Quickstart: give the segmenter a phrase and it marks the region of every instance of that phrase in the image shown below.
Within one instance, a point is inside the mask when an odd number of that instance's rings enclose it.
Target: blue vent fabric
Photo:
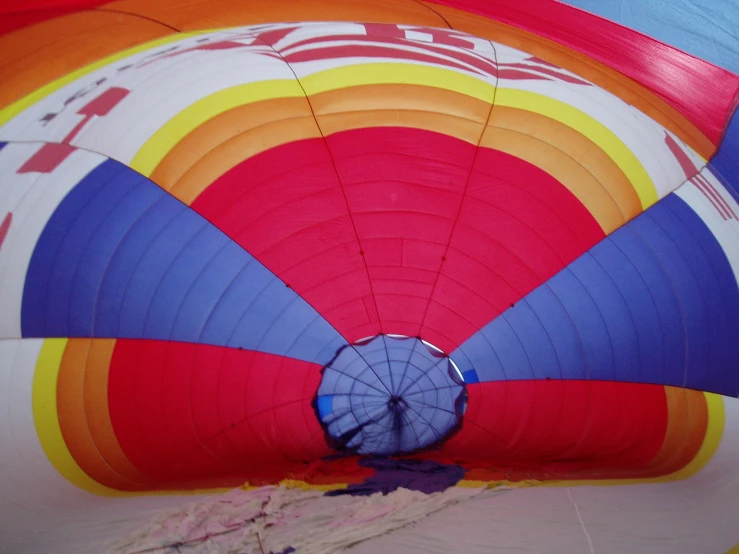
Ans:
[[[324,370],[315,405],[319,417],[332,441],[340,448],[364,454],[387,455],[416,451],[430,446],[444,439],[459,423],[462,414],[464,383],[451,362],[441,351],[416,338],[398,337],[379,335],[369,340],[342,348]]]

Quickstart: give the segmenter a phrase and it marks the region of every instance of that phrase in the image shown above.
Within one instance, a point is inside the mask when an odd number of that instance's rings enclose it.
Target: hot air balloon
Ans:
[[[597,2],[541,0],[516,5],[500,0],[273,0],[153,1],[33,0],[0,7],[0,400],[0,553],[158,552],[532,552],[725,553],[737,545],[739,393],[739,121],[733,114],[739,95],[739,5],[733,2],[624,2],[621,10]]]

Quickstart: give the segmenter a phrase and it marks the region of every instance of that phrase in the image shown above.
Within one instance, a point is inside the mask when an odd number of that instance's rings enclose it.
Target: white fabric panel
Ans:
[[[35,368],[39,352],[43,343],[43,339],[9,340],[0,340],[0,436],[0,538],[0,546],[8,548],[7,552],[25,552],[29,551],[13,545],[45,525],[47,521],[63,520],[71,508],[80,507],[87,511],[94,508],[96,498],[91,495],[71,485],[54,469],[43,451],[37,435],[33,416],[32,393]]]
[[[676,135],[669,131],[665,130],[669,135],[688,157],[694,166],[699,169],[703,169],[707,162],[705,159],[679,139]]]
[[[575,107],[602,124],[619,138],[640,162],[651,178],[660,198],[664,197],[682,184],[685,180],[684,171],[665,142],[666,129],[649,117],[616,96],[596,86],[586,86],[558,81],[532,80],[514,80],[501,78],[499,82],[500,88],[528,91],[541,94]],[[510,63],[520,63],[531,55],[496,44],[499,64]],[[693,151],[689,156],[698,162],[697,167],[702,168],[705,162]],[[692,150],[676,137],[671,135],[676,142],[687,152]],[[570,72],[558,69],[556,70],[573,76]]]
[[[8,143],[0,152],[0,213],[2,218],[8,212],[13,213],[11,226],[0,251],[0,338],[21,337],[21,305],[26,273],[35,246],[47,222],[63,198],[87,174],[105,160],[104,156],[84,151],[74,151],[50,173],[17,173],[24,163],[43,147],[43,143]]]
[[[88,124],[71,143],[100,152],[128,164],[140,148],[152,135],[180,112],[199,100],[219,91],[247,83],[276,79],[294,80],[294,76],[287,65],[280,60],[260,55],[246,48],[241,49],[210,51],[196,51],[165,59],[140,68],[133,68],[109,84],[126,88],[131,91],[108,116],[97,118]]]
[[[319,60],[303,62],[294,62],[289,65],[300,80],[313,74],[339,67],[359,66],[369,64],[392,64],[415,65],[445,69],[463,75],[475,78],[483,82],[488,83],[494,87],[497,83],[497,78],[493,75],[488,76],[470,71],[447,67],[439,64],[428,63],[412,60],[403,60],[383,58],[359,57],[329,60]],[[402,68],[398,82],[402,82]],[[306,89],[307,94],[312,94],[311,89]]]
[[[495,48],[499,63],[518,63],[528,58],[534,57],[532,54],[522,51],[501,43],[495,43]],[[549,67],[556,70],[558,73],[562,73],[571,77],[586,81],[580,76],[563,68],[555,67],[547,64],[543,67]]]
[[[45,125],[42,119],[45,115],[70,111],[73,115],[76,110],[68,102],[73,98],[86,98],[85,102],[95,96],[89,96],[92,92],[96,94],[110,86],[110,82],[129,66],[144,62],[154,54],[180,46],[184,47],[193,44],[198,37],[187,36],[180,40],[137,53],[100,68],[73,81],[43,98],[0,127],[0,140],[38,140],[59,141],[72,129],[67,122],[57,123],[56,118]]]
[[[407,39],[412,40],[433,43],[433,35],[424,32],[411,30],[407,30],[405,34]]]
[[[387,62],[396,63],[402,62],[428,65],[427,63],[410,60],[405,60],[394,58],[395,54],[392,50],[399,49],[409,53],[426,55],[438,58],[440,62],[448,62],[466,67],[469,73],[476,75],[480,70],[460,59],[424,49],[422,44],[415,46],[411,43],[401,45],[378,42],[376,46],[387,49],[387,57],[373,57],[361,58],[367,63],[383,63]],[[343,40],[327,40],[318,44],[303,45],[288,49],[281,52],[285,57],[296,53],[331,47],[360,46],[367,46],[367,42]],[[355,65],[358,58],[354,57],[320,61],[334,61],[337,67],[342,67],[348,65]],[[301,67],[314,62],[292,62],[290,66]],[[446,69],[457,70],[456,68],[449,68],[442,63],[438,66]],[[476,56],[482,60],[489,63],[491,60],[481,56]],[[491,77],[494,77],[494,71],[491,66]],[[445,45],[438,45],[441,49]],[[452,51],[452,48],[444,48]]]
[[[298,28],[291,32],[285,37],[274,44],[275,49],[282,50],[298,42],[316,38],[325,37],[327,34],[332,35],[366,35],[366,29],[361,23],[347,22],[325,23],[316,22],[314,23],[300,23]]]
[[[101,153],[118,160],[127,163],[150,136],[180,111],[200,99],[220,90],[242,84],[270,79],[283,79],[294,80],[294,75],[283,61],[258,54],[273,51],[264,45],[249,46],[254,37],[243,38],[244,48],[229,50],[188,50],[208,42],[231,40],[240,33],[225,30],[205,36],[196,35],[118,61],[73,82],[43,99],[0,127],[0,140],[40,140],[62,142],[85,117],[77,113],[81,108],[113,86],[131,91],[109,114],[89,120],[70,143]],[[49,114],[55,115],[48,122],[42,119]]]
[[[694,182],[688,182],[674,192],[687,203],[700,217],[715,237],[726,255],[734,273],[735,278],[739,284],[739,221],[732,219],[724,219],[716,207],[715,199],[712,203],[712,197]],[[739,205],[712,174],[709,168],[705,168],[700,174],[713,185],[714,189],[733,210],[739,216]]]
[[[388,58],[388,61],[406,61],[395,58],[394,50],[402,50],[410,53],[436,57],[440,60],[466,66],[471,72],[481,71],[459,58],[444,54],[435,50],[449,51],[451,55],[462,50],[442,44],[434,44],[434,51],[424,48],[424,44],[429,41],[417,41],[418,45],[410,41],[403,44],[396,44],[379,41],[374,44],[363,41],[340,39],[342,40],[328,40],[318,43],[305,44],[285,49],[280,52],[284,57],[300,52],[308,52],[319,49],[347,46],[376,46],[387,50],[387,58],[378,53],[375,62],[381,62]],[[493,51],[484,56],[479,53],[468,50],[464,53],[487,62],[495,61]],[[338,66],[351,65],[356,58],[353,56],[344,58],[333,58]],[[309,62],[293,62],[292,65],[304,64]],[[491,66],[491,75],[494,70]]]
[[[48,461],[37,436],[33,413],[32,395],[35,367],[44,339],[2,339],[0,343],[0,456],[0,554],[71,554],[100,554],[103,544],[146,522],[154,510],[175,506],[201,496],[145,496],[126,498],[109,498],[99,497],[77,488],[64,479]]]

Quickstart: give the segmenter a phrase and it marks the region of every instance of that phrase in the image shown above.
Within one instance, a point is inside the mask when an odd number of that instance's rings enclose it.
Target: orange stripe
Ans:
[[[296,140],[322,137],[310,107],[311,105],[325,135],[345,130],[375,126],[405,126],[430,130],[454,136],[472,143],[477,143],[490,107],[488,103],[451,91],[413,85],[369,85],[320,93],[310,98],[310,104],[303,98],[282,98],[263,101],[238,107],[218,115],[193,131],[165,156],[152,174],[151,179],[188,205],[216,179],[242,161],[268,149]]]
[[[705,395],[699,391],[669,386],[664,387],[668,414],[667,427],[661,448],[649,464],[640,469],[631,469],[627,472],[620,471],[616,468],[604,475],[600,472],[594,475],[591,471],[580,475],[567,476],[567,479],[649,479],[660,481],[688,465],[697,455],[706,437],[708,422],[708,408]]]
[[[351,21],[423,25],[437,27],[447,27],[442,18],[429,8],[417,1],[381,0],[364,1],[360,0],[248,0],[211,0],[207,2],[200,0],[170,0],[166,2],[153,2],[149,0],[120,0],[106,5],[112,9],[139,14],[168,24],[182,31],[278,22],[329,21]]]
[[[632,105],[671,131],[707,160],[717,149],[706,136],[684,116],[658,96],[642,85],[605,65],[560,44],[514,27],[454,8],[423,2],[445,18],[454,29],[497,42],[529,53],[555,65],[568,70],[588,80]]]
[[[114,433],[108,409],[108,368],[115,344],[115,339],[70,339],[65,350],[59,371],[57,394],[59,424],[69,451],[80,468],[90,477],[102,485],[122,491],[143,490],[146,479],[130,462],[122,451]]]
[[[579,75],[614,94],[656,120],[707,159],[714,153],[715,147],[702,132],[678,111],[645,87],[603,64],[560,44],[514,27],[454,8],[423,2],[400,2],[392,0],[382,0],[368,3],[349,0],[271,0],[251,1],[247,7],[239,0],[222,0],[213,7],[212,2],[204,4],[198,0],[180,0],[157,6],[147,0],[123,0],[110,5],[125,11],[143,14],[159,21],[164,21],[182,30],[197,30],[217,27],[286,21],[350,21],[424,25],[452,28],[511,46],[530,53]]]
[[[415,128],[438,132],[455,137],[473,144],[477,144],[490,110],[490,104],[481,100],[449,90],[416,85],[386,84],[361,86],[324,92],[311,97],[310,101],[319,123],[325,135],[352,129],[383,126],[398,126]]]
[[[432,130],[476,144],[490,104],[451,91],[413,85],[369,85],[321,93],[310,98],[310,105],[302,98],[274,99],[238,107],[219,115],[197,128],[168,153],[153,173],[151,179],[188,205],[220,176],[246,159],[268,149],[296,140],[321,136],[313,118],[312,107],[325,135],[356,128],[393,125]],[[496,107],[492,119],[493,123],[484,134],[481,145],[503,151],[528,161],[552,175],[572,191],[594,216],[607,234],[641,212],[641,203],[630,182],[615,162],[594,143],[575,130],[551,118],[516,108]]]
[[[49,20],[0,36],[0,50],[3,54],[0,66],[0,108],[4,107],[45,85],[97,60],[134,46],[172,33],[171,29],[139,17],[103,12],[86,11],[72,14]]]
[[[669,415],[667,432],[662,448],[653,461],[649,470],[645,476],[660,476],[675,472],[684,467],[696,456],[706,436],[708,424],[708,408],[705,396],[702,392],[674,387],[666,386],[665,390]]]
[[[218,115],[197,128],[175,146],[163,159],[152,174],[151,179],[188,205],[210,184],[221,175],[244,160],[261,152],[288,142],[321,136],[307,101],[303,98],[278,98],[241,106]]]
[[[542,115],[514,108],[496,106],[490,124],[483,137],[481,146],[500,150],[532,163],[557,179],[576,196],[600,224],[607,235],[625,222],[641,213],[641,202],[636,192],[626,176],[615,162],[593,142],[575,130],[560,122]]]
[[[453,8],[436,5],[429,6],[419,2],[398,2],[394,0],[377,0],[373,2],[358,2],[354,0],[255,0],[245,4],[240,0],[220,0],[204,3],[199,0],[180,0],[164,3],[153,3],[148,0],[123,0],[106,4],[105,8],[142,15],[184,31],[283,21],[366,21],[447,27],[445,19],[456,29],[521,49],[584,77],[633,105],[674,133],[706,159],[714,153],[715,147],[693,124],[663,100],[641,85],[602,64],[559,44],[513,27]],[[0,94],[0,107],[6,106],[43,85],[106,56],[155,38],[170,34],[170,29],[142,18],[100,11],[87,11],[48,20],[0,37],[0,51],[14,53],[13,59],[0,65],[0,80],[4,83]]]
[[[110,416],[108,401],[108,383],[110,362],[112,358],[116,343],[116,339],[92,339],[87,360],[84,387],[84,403],[89,431],[98,449],[103,457],[113,470],[132,482],[143,483],[149,480],[129,460],[123,452],[115,433]]]

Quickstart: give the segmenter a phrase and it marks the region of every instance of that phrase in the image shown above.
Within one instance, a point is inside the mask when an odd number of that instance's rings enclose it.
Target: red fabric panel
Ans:
[[[468,143],[442,134],[410,128],[368,128],[332,134],[327,140],[311,139],[283,145],[248,159],[218,179],[191,205],[250,252],[314,306],[349,342],[380,332],[421,336],[449,353],[491,319],[604,237],[601,228],[579,201],[555,179],[529,163],[497,151],[476,148]]]
[[[21,2],[9,2],[0,8],[0,34],[5,34],[32,24],[71,13],[100,6],[110,2],[110,0],[25,0]]]
[[[376,128],[333,134],[327,141],[333,155],[366,257],[383,332],[423,337],[422,324],[445,249],[454,225],[475,153],[475,146],[442,134],[405,128]],[[399,241],[401,250],[400,262],[389,265],[376,262],[378,241]]]
[[[552,0],[530,0],[526,2],[511,2],[507,0],[429,0],[429,4],[438,4],[473,13],[511,25],[557,42],[584,54],[624,74],[654,91],[682,113],[705,134],[715,145],[719,143],[737,99],[739,91],[739,76],[630,29],[571,6]]]
[[[76,149],[68,144],[56,143],[46,143],[16,171],[20,174],[33,172],[46,173],[51,173]]]
[[[11,225],[12,219],[12,213],[8,211],[6,215],[0,224],[0,247],[1,247],[9,231]]]
[[[669,414],[663,386],[615,382],[589,381],[537,380],[488,382],[468,386],[469,402],[462,429],[443,446],[444,454],[454,459],[464,459],[466,466],[474,466],[474,460],[484,461],[487,466],[512,467],[534,473],[574,476],[590,470],[617,468],[624,473],[647,466],[659,452],[665,438]]]
[[[283,53],[283,58],[289,63],[344,57],[370,57],[374,56],[398,59],[407,59],[446,65],[466,71],[471,71],[470,67],[478,69],[478,74],[487,75],[495,75],[497,71],[496,64],[471,50],[475,46],[472,41],[456,39],[442,30],[430,30],[436,44],[424,43],[423,48],[427,54],[420,54],[407,50],[407,46],[414,44],[406,38],[404,29],[394,25],[365,23],[366,35],[331,35],[331,41],[348,41],[345,45],[297,50],[304,46],[325,43],[325,37],[315,37],[294,42]],[[453,46],[458,49],[439,47],[438,43]],[[373,43],[379,38],[383,46]],[[451,60],[455,60],[463,63],[455,63]],[[424,33],[429,29],[424,28]],[[395,48],[390,45],[400,46]],[[429,52],[436,54],[431,56]]]
[[[553,177],[528,162],[496,150],[480,148],[454,233],[426,318],[422,336],[450,353],[460,342],[460,338],[466,338],[605,237],[597,222],[577,199]]]
[[[110,366],[109,387],[109,406],[112,423],[122,449],[137,468],[164,488],[178,484],[210,486],[219,482],[232,485],[257,476],[284,476],[288,469],[329,453],[311,404],[320,380],[320,366],[267,354],[204,345],[138,340],[118,340]]]
[[[372,292],[361,250],[333,162],[322,139],[309,139],[279,146],[246,160],[222,176],[193,202],[192,207],[230,236],[306,299],[344,335],[359,338],[380,333],[380,328],[372,298]]]

